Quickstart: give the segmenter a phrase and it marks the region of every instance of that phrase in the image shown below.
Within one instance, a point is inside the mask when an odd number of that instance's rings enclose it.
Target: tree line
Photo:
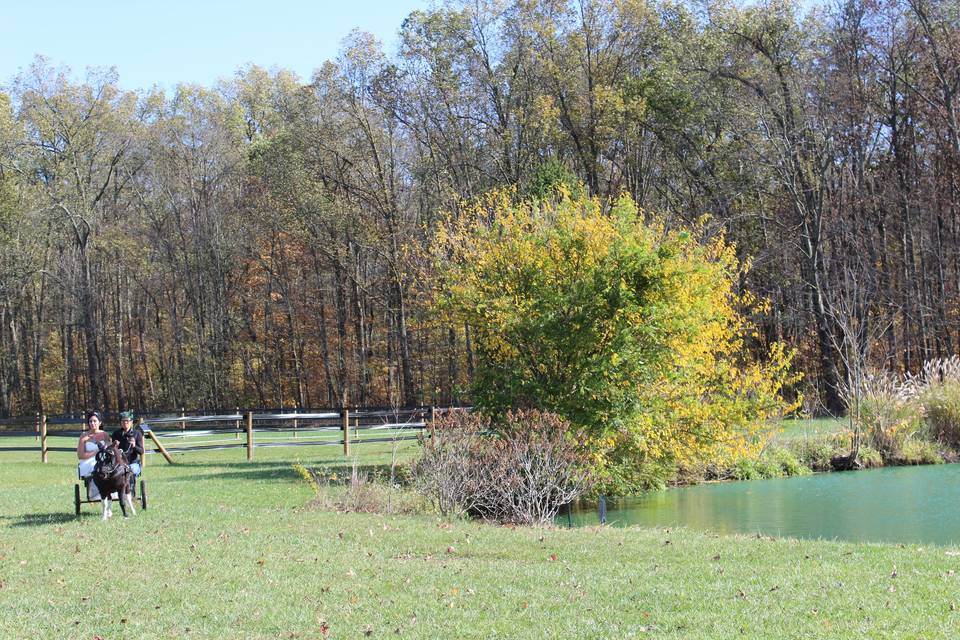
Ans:
[[[82,80],[40,58],[0,90],[0,414],[106,408],[458,404],[470,400],[462,394],[476,367],[470,327],[436,313],[435,230],[491,190],[511,186],[519,197],[544,198],[560,183],[610,202],[623,193],[670,225],[695,223],[735,245],[739,259],[753,262],[738,287],[768,302],[747,345],[761,353],[779,340],[795,348],[808,410],[842,412],[844,383],[862,365],[915,372],[926,359],[956,354],[960,333],[960,4],[939,0],[845,0],[800,11],[794,2],[775,0],[747,7],[723,0],[459,0],[409,15],[402,25],[397,50],[388,54],[372,36],[356,30],[306,83],[288,71],[246,67],[213,88],[181,85],[171,92],[123,90],[113,70],[91,70]]]

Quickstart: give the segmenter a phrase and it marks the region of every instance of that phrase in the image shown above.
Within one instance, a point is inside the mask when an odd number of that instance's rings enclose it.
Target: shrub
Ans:
[[[802,463],[793,452],[784,448],[776,448],[764,453],[767,458],[780,469],[780,475],[787,476],[791,476],[806,475],[811,473],[811,469]]]
[[[437,418],[434,423],[432,439],[421,441],[422,451],[420,458],[411,465],[411,475],[416,491],[429,499],[440,514],[449,517],[459,517],[474,509],[483,490],[478,466],[485,454],[484,434],[489,431],[490,420],[481,414],[464,411],[452,411]]]
[[[929,441],[917,439],[909,439],[902,445],[900,456],[896,461],[899,464],[921,465],[922,464],[940,464],[944,462],[943,458],[940,454],[935,443]]]
[[[578,498],[589,487],[588,468],[590,457],[583,436],[572,430],[567,422],[554,414],[530,410],[507,413],[502,422],[493,426],[487,417],[462,411],[452,412],[436,421],[433,440],[423,442],[421,458],[412,465],[412,475],[416,489],[429,499],[442,514],[449,516],[468,514],[499,522],[535,525],[550,524],[562,506]]]
[[[481,493],[476,500],[476,512],[482,517],[495,521],[531,525],[542,525],[552,523],[560,508],[579,497],[588,486],[587,470],[590,458],[582,433],[571,432],[569,423],[554,414],[529,410],[507,413],[497,435],[488,441],[480,461]]]
[[[859,460],[864,468],[879,468],[884,466],[884,461],[879,451],[868,446],[861,446],[859,452]]]
[[[740,458],[734,465],[730,473],[731,478],[738,480],[751,480],[779,477],[783,474],[779,467],[762,458]]]
[[[831,459],[842,452],[841,437],[835,434],[822,434],[789,441],[786,448],[792,453],[802,465],[814,471],[831,471]]]
[[[811,470],[799,461],[797,457],[789,450],[780,448],[765,450],[759,457],[744,457],[737,461],[730,470],[718,477],[730,478],[740,480],[763,479],[809,474]]]
[[[744,271],[733,245],[699,227],[679,228],[654,215],[640,212],[628,195],[615,200],[608,209],[589,197],[562,197],[557,201],[517,203],[511,193],[495,192],[459,212],[457,219],[441,229],[435,247],[441,277],[438,305],[454,326],[470,326],[477,360],[471,391],[475,406],[499,414],[513,408],[534,406],[557,413],[588,434],[597,472],[605,492],[629,493],[663,481],[663,471],[699,460],[735,459],[761,450],[764,443],[754,436],[767,418],[789,410],[780,390],[797,378],[789,372],[792,354],[778,342],[754,361],[743,343],[753,331],[748,314],[759,305],[738,286]]]

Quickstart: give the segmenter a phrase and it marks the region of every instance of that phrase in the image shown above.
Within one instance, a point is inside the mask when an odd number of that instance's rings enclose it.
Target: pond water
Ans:
[[[818,474],[792,478],[708,484],[667,490],[629,499],[607,500],[607,522],[614,526],[681,526],[724,534],[743,533],[802,538],[874,542],[960,544],[960,463],[917,467],[898,467],[854,472]],[[573,526],[596,524],[600,521],[596,504],[582,504],[572,510]],[[567,517],[562,512],[557,521],[566,525]]]

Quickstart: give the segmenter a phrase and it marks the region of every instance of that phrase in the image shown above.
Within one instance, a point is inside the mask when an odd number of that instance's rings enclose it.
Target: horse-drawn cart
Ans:
[[[79,482],[75,483],[74,492],[75,515],[79,517],[81,513],[81,504],[101,504],[101,498],[90,499],[90,486],[92,482],[92,476],[80,477],[78,473]],[[138,477],[138,481],[133,484],[131,492],[132,499],[139,502],[143,510],[146,510],[148,502],[145,482],[142,477]],[[115,492],[111,498],[119,501],[119,497]]]

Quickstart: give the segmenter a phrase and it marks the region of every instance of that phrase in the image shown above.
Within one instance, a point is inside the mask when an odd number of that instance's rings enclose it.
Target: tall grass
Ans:
[[[956,356],[948,359],[929,362],[925,364],[922,375],[923,382],[919,396],[925,412],[926,420],[931,436],[955,449],[960,448],[960,358]]]
[[[897,376],[884,372],[865,376],[860,390],[859,425],[867,444],[880,453],[884,460],[897,460],[902,457],[904,445],[909,440],[922,435],[922,407],[917,400],[917,395],[913,385],[906,383]]]

